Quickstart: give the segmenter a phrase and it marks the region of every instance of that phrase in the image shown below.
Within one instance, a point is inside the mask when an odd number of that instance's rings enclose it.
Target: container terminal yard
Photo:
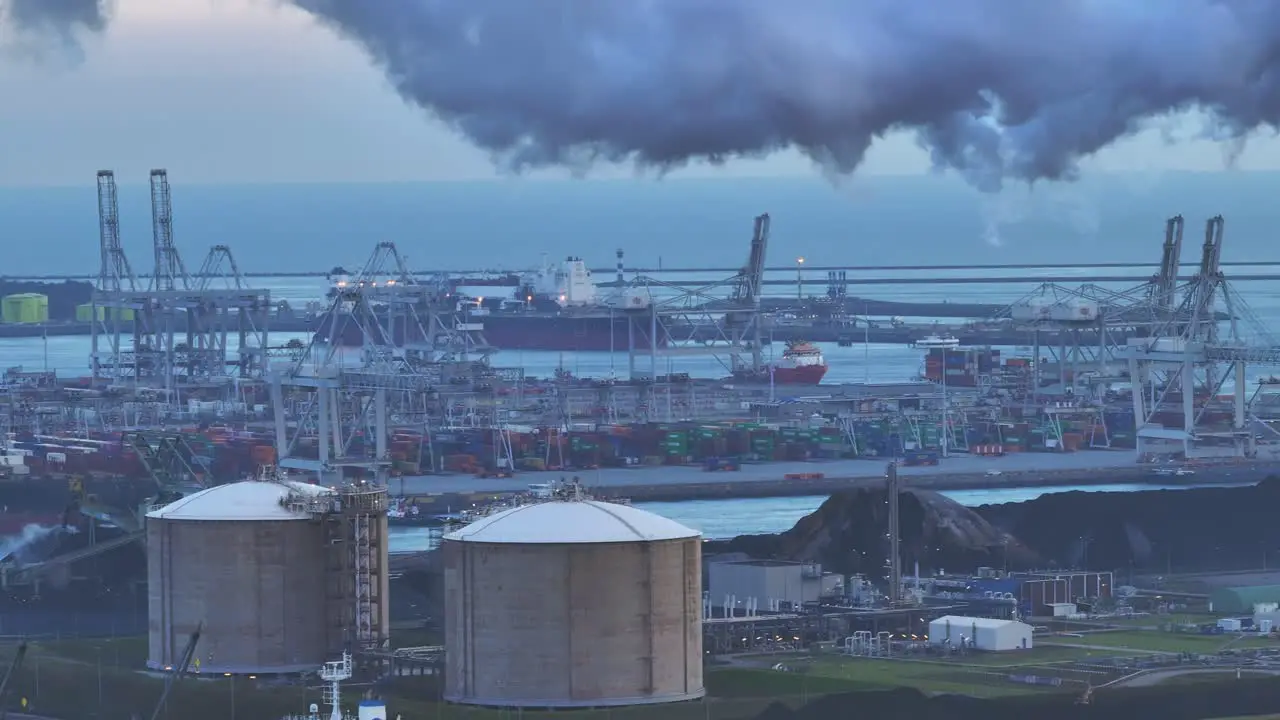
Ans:
[[[1265,373],[1280,360],[1280,345],[1250,310],[1223,270],[1224,218],[1208,218],[1191,275],[1183,270],[1184,219],[1167,220],[1158,270],[1125,291],[1044,282],[1022,300],[946,328],[848,313],[847,289],[836,269],[823,298],[785,304],[764,295],[770,216],[758,216],[742,268],[695,289],[621,268],[606,301],[580,259],[515,290],[516,311],[461,294],[461,281],[410,271],[393,242],[378,243],[364,268],[336,274],[332,291],[302,340],[272,342],[279,306],[237,269],[230,247],[213,247],[199,272],[189,273],[173,238],[168,173],[152,171],[154,268],[138,274],[121,246],[114,174],[98,173],[101,267],[86,305],[92,351],[85,378],[15,368],[4,374],[0,533],[32,536],[4,546],[0,576],[7,591],[30,600],[144,544],[147,556],[148,667],[177,679],[196,668],[230,677],[287,676],[323,666],[330,676],[444,674],[441,697],[457,704],[568,709],[692,701],[708,694],[700,657],[823,646],[846,661],[1032,649],[1030,618],[1169,611],[1161,602],[1119,600],[1115,577],[1102,571],[976,570],[976,576],[924,575],[904,567],[898,504],[906,489],[1133,481],[1252,483],[1280,468],[1280,384]],[[809,494],[888,487],[887,577],[844,576],[809,562],[743,559],[704,563],[699,533],[628,505],[627,500]],[[504,365],[487,336],[491,317],[572,318],[578,297],[605,308],[605,345],[626,359],[619,377],[538,377]],[[827,361],[811,342],[821,322],[841,323],[849,339],[886,329],[917,346],[923,365],[918,379],[892,384],[821,384]],[[414,648],[392,643],[396,598],[416,563],[435,568],[445,608],[425,612],[442,636]],[[392,558],[387,527],[404,519],[405,503],[431,514],[472,507],[474,523],[441,529],[442,547],[427,558]],[[31,292],[3,299],[5,324],[47,328],[49,298]],[[511,657],[518,648],[550,647],[562,637],[577,637],[553,663]],[[686,357],[714,357],[725,369],[716,379],[675,372]],[[1088,695],[1090,669],[1071,665],[1055,677]],[[767,362],[764,348],[786,326],[794,332],[780,362]],[[582,598],[617,597],[607,611],[582,619]],[[1032,348],[1025,356],[997,346],[1001,332]],[[496,590],[513,580],[529,591],[516,597]],[[549,619],[532,627],[517,621],[529,613]]]

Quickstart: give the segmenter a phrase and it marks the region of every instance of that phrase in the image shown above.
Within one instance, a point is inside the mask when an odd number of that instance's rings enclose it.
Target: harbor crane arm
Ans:
[[[752,307],[758,305],[763,279],[769,234],[770,216],[766,213],[755,218],[753,232],[747,264],[741,270],[738,277],[737,284],[732,293],[731,300],[735,306]]]
[[[188,670],[194,658],[195,652],[203,627],[202,622],[191,635],[181,655],[179,664],[174,666],[166,678],[164,688],[157,704],[151,716],[151,720],[158,720],[165,706],[174,685]]]
[[[18,645],[18,646],[11,664],[0,683],[0,720],[5,720],[7,716],[8,699],[11,687],[11,683],[16,677],[22,666],[28,646],[25,642]]]

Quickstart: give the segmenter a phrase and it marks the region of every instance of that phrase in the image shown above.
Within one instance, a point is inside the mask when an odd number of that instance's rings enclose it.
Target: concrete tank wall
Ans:
[[[446,540],[442,545],[446,611],[446,699],[467,704],[534,707],[607,706],[677,701],[702,697],[701,542],[696,538],[650,542],[557,544],[497,544]]]
[[[325,623],[326,577],[326,545],[322,525],[305,520],[257,521],[176,520],[147,519],[149,603],[149,667],[162,668],[177,664],[192,631],[203,620],[203,633],[196,650],[201,672],[271,673],[313,670],[326,661],[331,630]]]

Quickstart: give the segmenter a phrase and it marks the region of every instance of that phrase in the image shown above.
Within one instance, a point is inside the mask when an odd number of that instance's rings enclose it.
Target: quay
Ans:
[[[569,473],[525,473],[513,478],[478,478],[462,476],[418,476],[393,479],[390,487],[392,494],[413,500],[428,512],[450,512],[489,501],[496,497],[527,491],[528,485],[577,476],[598,497],[650,502],[813,496],[882,484],[887,460],[861,459],[820,462],[787,462],[745,465],[737,472],[706,472],[696,467],[616,468]],[[999,458],[955,456],[936,466],[900,467],[899,474],[906,487],[934,490],[979,490],[1036,487],[1095,486],[1116,484],[1187,485],[1255,483],[1280,472],[1280,461],[1269,459],[1250,462],[1237,461],[1194,466],[1193,475],[1171,476],[1156,473],[1156,467],[1135,463],[1133,451],[1084,451],[1065,455],[1029,453]],[[798,480],[784,477],[796,473],[822,473],[822,478]]]

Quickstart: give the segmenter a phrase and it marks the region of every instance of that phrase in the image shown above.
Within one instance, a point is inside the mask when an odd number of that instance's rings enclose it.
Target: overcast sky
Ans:
[[[117,17],[104,35],[84,38],[81,62],[55,57],[36,62],[11,50],[0,54],[0,185],[60,185],[89,183],[98,168],[113,168],[123,177],[143,177],[150,167],[167,167],[185,182],[379,181],[482,179],[497,176],[487,158],[396,96],[382,76],[357,49],[296,10],[270,0],[117,0]],[[1085,171],[1224,170],[1226,149],[1180,129],[1183,140],[1171,146],[1155,130],[1126,141],[1084,164]],[[909,136],[890,136],[874,147],[861,173],[904,174],[928,172],[928,161]],[[811,175],[814,169],[801,157],[785,152],[765,160],[734,162],[723,168],[694,167],[679,172],[684,176]],[[1240,169],[1280,169],[1280,140],[1256,137],[1236,165]],[[593,177],[630,175],[630,169],[595,170]]]

